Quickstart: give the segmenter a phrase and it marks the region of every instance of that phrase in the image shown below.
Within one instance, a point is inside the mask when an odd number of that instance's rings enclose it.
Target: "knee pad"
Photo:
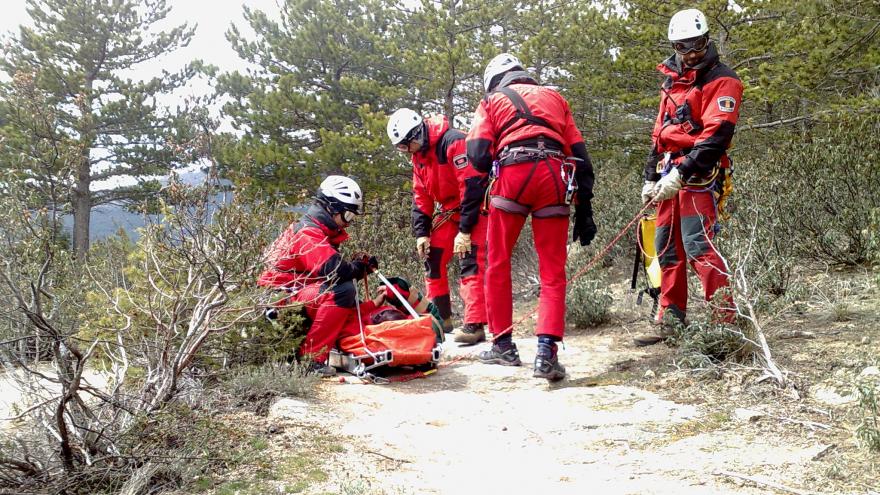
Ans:
[[[444,250],[443,248],[436,247],[432,246],[425,262],[426,277],[430,279],[441,279],[441,262]]]
[[[661,267],[673,265],[678,262],[675,244],[671,238],[672,230],[669,225],[665,225],[661,226],[657,226],[656,230],[655,245],[656,253],[658,253],[658,262]]]
[[[346,281],[335,285],[331,290],[333,295],[333,303],[337,306],[343,308],[354,308],[357,303],[357,293],[353,281]]]
[[[465,277],[478,275],[479,271],[479,267],[477,261],[479,247],[475,245],[471,245],[471,251],[460,261],[461,271],[461,277]]]
[[[703,218],[696,216],[692,217],[684,217],[681,219],[682,231],[682,238],[686,255],[690,259],[694,259],[710,251],[710,241],[707,232],[704,231]]]

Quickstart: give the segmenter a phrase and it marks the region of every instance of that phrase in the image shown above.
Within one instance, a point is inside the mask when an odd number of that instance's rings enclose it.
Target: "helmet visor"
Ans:
[[[671,44],[676,53],[683,55],[693,52],[701,52],[707,48],[709,40],[708,36],[699,36],[699,37],[676,41]]]
[[[409,151],[409,144],[414,141],[421,141],[423,125],[419,124],[408,133],[405,138],[396,145],[396,148],[401,151]]]

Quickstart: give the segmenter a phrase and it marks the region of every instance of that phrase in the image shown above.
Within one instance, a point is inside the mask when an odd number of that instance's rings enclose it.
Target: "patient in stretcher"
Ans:
[[[361,373],[381,366],[388,367],[435,365],[439,358],[438,346],[443,337],[442,324],[437,310],[416,290],[412,288],[407,281],[401,278],[388,279],[390,286],[382,285],[376,298],[361,304],[360,323],[355,329],[348,325],[346,331],[337,342],[338,354],[331,354],[330,365],[356,373]],[[359,368],[359,363],[367,368]]]
[[[387,280],[393,285],[393,289],[383,284],[379,286],[379,291],[384,297],[384,304],[379,305],[367,314],[362,316],[363,325],[375,325],[383,322],[407,319],[412,319],[412,315],[401,300],[401,296],[413,310],[420,315],[430,315],[432,319],[432,328],[436,335],[438,343],[443,341],[444,336],[442,324],[442,319],[437,308],[404,278],[400,277],[392,277]]]

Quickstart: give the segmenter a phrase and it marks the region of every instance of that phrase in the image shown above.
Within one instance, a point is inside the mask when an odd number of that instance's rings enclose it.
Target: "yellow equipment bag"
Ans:
[[[655,241],[656,229],[656,213],[642,218],[639,225],[639,246],[643,263],[647,276],[647,280],[649,288],[659,288],[661,284],[661,271],[656,251]]]
[[[656,214],[652,213],[643,217],[640,221],[637,233],[637,242],[630,289],[635,290],[637,286],[638,273],[642,270],[645,274],[646,288],[638,292],[637,304],[641,304],[643,295],[647,293],[653,300],[651,315],[652,319],[658,310],[661,281],[661,271],[655,245],[656,227]]]

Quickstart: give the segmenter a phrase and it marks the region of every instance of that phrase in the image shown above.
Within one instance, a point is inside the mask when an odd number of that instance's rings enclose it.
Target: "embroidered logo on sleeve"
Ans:
[[[467,164],[467,158],[466,154],[459,154],[461,155],[456,155],[453,159],[454,164],[457,169],[461,169],[465,167]]]
[[[735,109],[736,103],[735,98],[728,96],[722,96],[717,99],[717,102],[720,112],[733,113]]]

